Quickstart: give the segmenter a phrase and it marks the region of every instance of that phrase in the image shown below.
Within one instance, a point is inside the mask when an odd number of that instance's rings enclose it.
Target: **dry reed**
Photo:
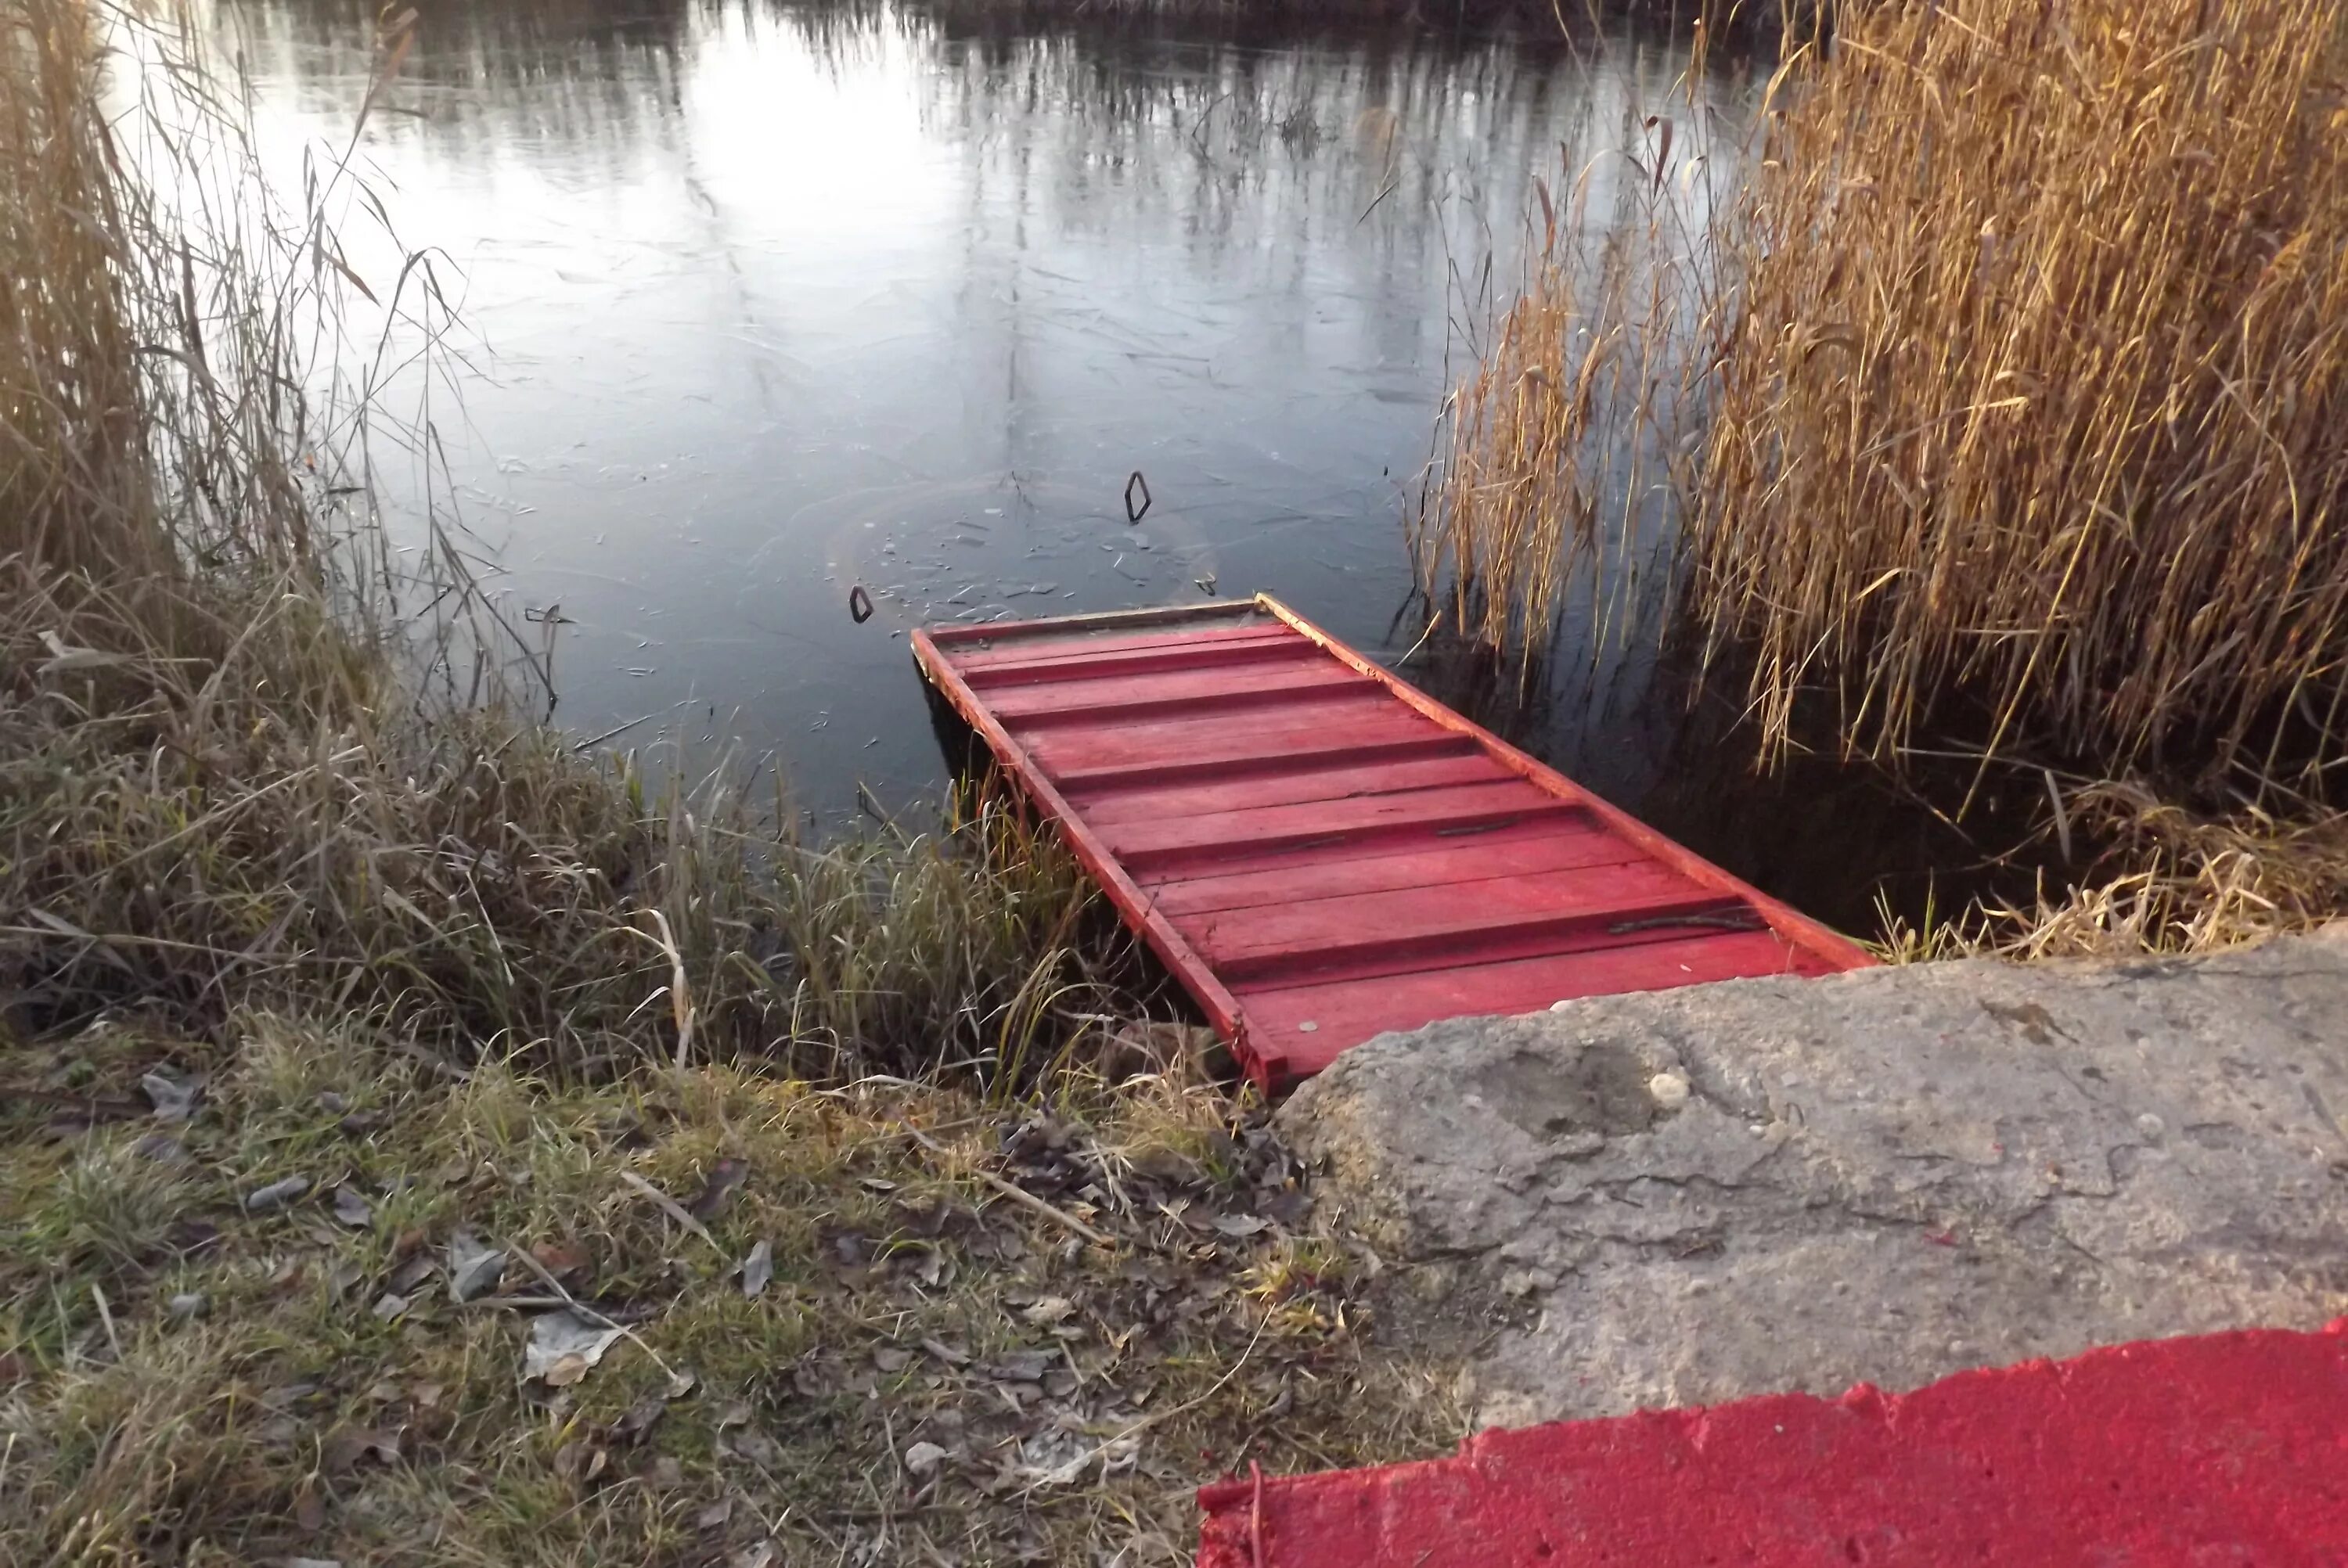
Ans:
[[[1912,774],[1921,756],[2019,759],[2091,777],[2157,779],[2164,797],[2318,822],[2343,759],[2348,651],[2348,19],[2315,0],[2098,0],[2051,9],[2012,0],[1866,7],[1831,40],[1793,48],[1764,93],[1743,187],[1695,246],[1681,243],[1669,154],[1654,145],[1651,199],[1621,204],[1588,261],[1582,226],[1548,223],[1548,258],[1453,406],[1449,462],[1418,528],[1422,581],[1451,596],[1466,631],[1529,657],[1578,592],[1655,636],[1691,634],[1706,682],[1742,683],[1764,762],[1818,740]],[[2260,927],[2199,852],[2160,847],[2106,811],[2089,814],[2147,862],[2101,869],[2168,889],[2126,917],[2151,946]],[[1667,501],[1669,543],[1626,497],[1625,470]],[[2322,897],[2276,900],[2300,924],[2339,906],[2337,881]],[[2274,856],[2310,852],[2307,840],[2250,825]]]
[[[1806,692],[1828,692],[1846,743],[1875,755],[1897,754],[1954,694],[1987,711],[1983,752],[2025,742],[2111,774],[2182,760],[2198,774],[2337,762],[2348,671],[2348,541],[2335,515],[2348,484],[2348,23],[2323,0],[2100,0],[2052,9],[2007,0],[1874,10],[1835,43],[1829,60],[1795,66],[1746,200],[1724,236],[1743,291],[1722,354],[1692,549],[1691,602],[1717,651],[1747,655],[1765,730],[1782,743]]]
[[[375,297],[427,344],[446,326],[424,258],[370,285],[345,266],[328,213],[340,192],[378,212],[329,149],[313,157],[300,209],[274,204],[243,131],[241,105],[187,20],[65,0],[0,0],[0,982],[8,1030],[42,1035],[116,1009],[205,1034],[252,1007],[362,1022],[454,1062],[514,1052],[552,1071],[610,1069],[645,1056],[760,1054],[811,1073],[963,1068],[1023,1082],[1138,1001],[1118,988],[1128,950],[1099,940],[1074,862],[995,804],[930,835],[899,835],[817,852],[727,786],[726,769],[652,795],[630,760],[590,758],[497,702],[499,622],[483,613],[443,535],[405,579],[364,505],[373,389],[336,382],[345,290]],[[407,35],[386,37],[381,68],[397,69]]]

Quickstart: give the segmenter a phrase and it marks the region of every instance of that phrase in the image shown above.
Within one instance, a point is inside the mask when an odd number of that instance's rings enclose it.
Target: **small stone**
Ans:
[[[1647,1086],[1650,1095],[1659,1109],[1668,1112],[1676,1112],[1684,1107],[1691,1095],[1691,1082],[1685,1075],[1675,1071],[1658,1072],[1649,1079]]]
[[[2165,1122],[2159,1116],[2147,1112],[2135,1118],[2137,1129],[2144,1137],[2157,1139],[2166,1132]]]
[[[184,1324],[204,1315],[208,1305],[206,1296],[201,1293],[189,1292],[173,1295],[166,1302],[166,1316],[174,1323]]]
[[[314,1102],[319,1110],[332,1115],[340,1116],[349,1111],[349,1104],[346,1097],[335,1091],[329,1090],[319,1092]]]
[[[258,1214],[275,1212],[306,1194],[310,1186],[309,1179],[303,1175],[292,1175],[253,1190],[243,1196],[242,1204],[247,1213]]]

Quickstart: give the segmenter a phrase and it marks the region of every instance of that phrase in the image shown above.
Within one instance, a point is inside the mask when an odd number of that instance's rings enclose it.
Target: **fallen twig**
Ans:
[[[1000,1194],[1046,1217],[1094,1243],[1106,1246],[1114,1245],[1113,1238],[1004,1178],[983,1171],[973,1171],[973,1174],[981,1182]],[[900,1122],[908,1134],[925,1148],[942,1156],[951,1157],[951,1151],[911,1124]]]
[[[674,1199],[645,1179],[632,1172],[619,1172],[621,1180],[647,1196],[672,1219],[702,1239],[723,1256],[726,1255],[724,1248],[706,1227]]]

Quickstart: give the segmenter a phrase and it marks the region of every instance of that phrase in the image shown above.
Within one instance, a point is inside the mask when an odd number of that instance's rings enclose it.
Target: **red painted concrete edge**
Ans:
[[[1959,1564],[2306,1565],[2348,1563],[2348,1317],[2318,1333],[2249,1330],[2098,1348],[2071,1360],[1963,1372],[1905,1396],[1861,1385],[1835,1401],[1797,1394],[1478,1435],[1450,1459],[1378,1469],[1222,1481],[1202,1489],[1201,1568],[1579,1568],[1583,1565],[1816,1564],[1830,1568]]]

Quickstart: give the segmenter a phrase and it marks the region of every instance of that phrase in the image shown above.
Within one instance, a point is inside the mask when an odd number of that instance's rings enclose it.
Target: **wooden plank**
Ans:
[[[1504,876],[1640,863],[1649,858],[1612,835],[1592,830],[1557,832],[1546,822],[1428,849],[1416,845],[1393,854],[1328,858],[1315,864],[1266,870],[1193,876],[1144,886],[1157,908],[1171,917],[1359,894],[1423,888]]]
[[[1234,627],[1213,636],[1152,636],[1148,639],[1119,639],[1091,643],[1046,643],[970,656],[970,683],[983,690],[1035,681],[1063,681],[1070,676],[1105,676],[1159,669],[1193,669],[1210,664],[1246,664],[1256,660],[1293,660],[1299,651],[1292,636],[1282,636],[1282,627]]]
[[[1144,871],[1178,861],[1190,864],[1235,856],[1357,839],[1385,830],[1429,828],[1438,835],[1567,814],[1575,808],[1516,778],[1356,799],[1259,807],[1159,821],[1104,825],[1103,841],[1130,866]]]
[[[1715,904],[1690,909],[1668,902],[1658,909],[1612,911],[1601,917],[1573,917],[1546,927],[1539,924],[1490,930],[1448,941],[1425,940],[1407,952],[1373,949],[1358,955],[1326,956],[1308,974],[1282,972],[1228,981],[1231,986],[1254,989],[1367,980],[1407,973],[1635,946],[1679,937],[1764,934],[1711,925],[1692,926],[1688,920],[1734,919],[1740,912],[1735,905]]]
[[[1760,974],[1826,972],[1869,962],[1864,954],[1490,735],[1267,598],[1247,606],[1115,614],[913,637],[916,660],[1046,815],[1058,822],[1078,857],[1266,1086],[1317,1065],[1367,1034],[1466,1011],[1514,1010],[1570,995]]]
[[[1467,949],[1536,939],[1558,950],[1586,938],[1650,932],[1676,918],[1730,921],[1745,916],[1742,907],[1651,861],[1351,896],[1298,905],[1272,905],[1174,917],[1177,930],[1231,984],[1258,984],[1273,976],[1297,977],[1340,970],[1356,976],[1420,969]]]
[[[1232,622],[1262,623],[1272,602],[1262,595],[1254,600],[1086,613],[1026,621],[1000,621],[976,625],[942,625],[924,629],[925,643],[934,651],[952,647],[959,659],[974,648],[990,648],[1017,641],[1137,635],[1158,630],[1181,629],[1208,634]]]
[[[1410,1029],[1451,1017],[1525,1014],[1572,998],[1663,989],[1734,978],[1825,972],[1823,963],[1769,932],[1713,934],[1494,962],[1473,962],[1375,979],[1289,987],[1241,987],[1237,994],[1250,1022],[1252,1046],[1266,1058],[1276,1080],[1289,1081],[1318,1071],[1344,1050],[1381,1032]]]
[[[1038,682],[991,692],[989,699],[996,713],[1015,732],[1047,723],[1143,723],[1180,713],[1201,717],[1239,708],[1283,702],[1303,704],[1372,690],[1366,679],[1306,650],[1307,656],[1212,670],[1193,669]]]
[[[1468,753],[1376,763],[1312,766],[1210,778],[1168,786],[1143,780],[1119,786],[1068,791],[1071,802],[1096,825],[1189,815],[1255,806],[1361,797],[1448,784],[1501,781],[1510,776],[1479,753]]]
[[[1444,737],[1369,689],[1334,702],[1315,704],[1303,712],[1274,706],[1219,718],[1166,720],[1130,725],[1102,723],[1042,729],[1021,742],[1046,771],[1075,787],[1080,779],[1159,768],[1196,769],[1269,756],[1292,757],[1398,742],[1416,742],[1417,750],[1469,750],[1437,744]]]

